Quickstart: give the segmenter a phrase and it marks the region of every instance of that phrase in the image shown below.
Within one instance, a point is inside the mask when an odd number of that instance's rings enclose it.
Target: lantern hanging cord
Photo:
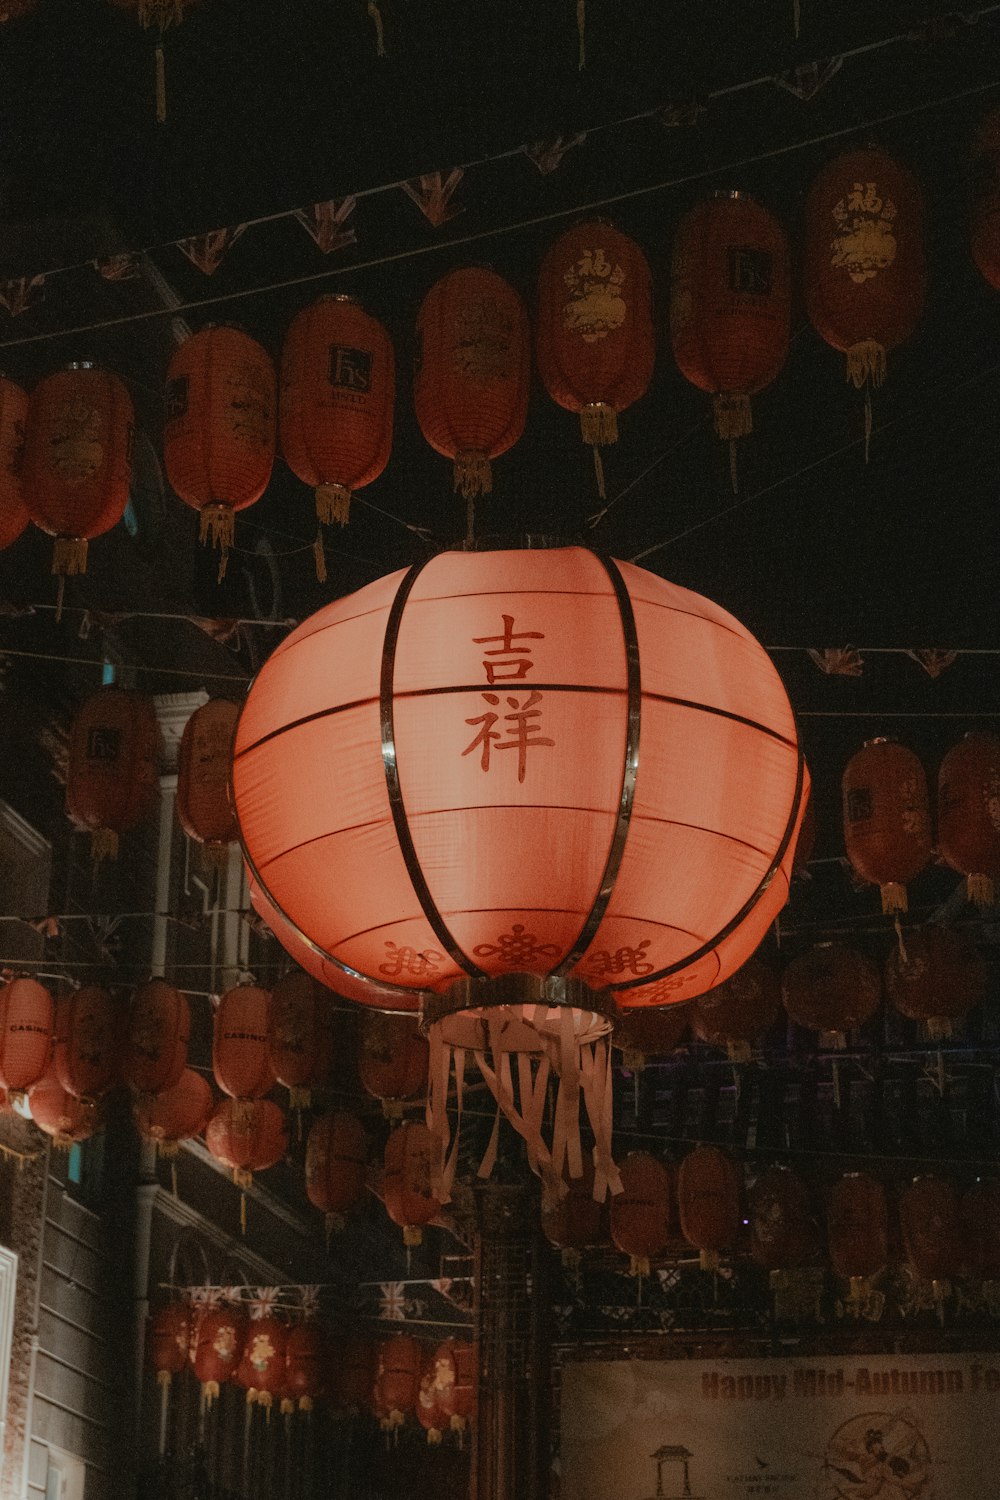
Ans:
[[[244,685],[250,682],[250,673],[232,674],[130,663],[120,665],[121,670],[156,675],[176,676],[195,680],[208,679],[238,682]],[[50,653],[32,652],[0,645],[0,659],[7,657],[31,660],[41,660],[89,667],[100,670],[105,666],[103,659],[80,658]]]
[[[486,241],[499,236],[516,233],[566,219],[576,220],[587,214],[668,190],[719,177],[729,177],[751,166],[790,155],[816,145],[845,138],[1000,88],[1000,78],[904,109],[858,121],[834,131],[825,132],[734,161],[664,180],[658,183],[472,233],[334,267],[277,282],[112,318],[2,341],[0,348],[14,348],[179,316],[183,313],[263,296],[297,286],[329,281],[347,275],[356,277],[360,272]],[[483,165],[521,155],[522,147],[470,165]],[[405,184],[399,182],[352,195],[358,197],[399,189]],[[259,224],[289,218],[287,212],[253,222]],[[178,240],[153,249],[176,248]],[[657,110],[635,118],[656,118]],[[42,274],[49,276],[61,273],[56,270]],[[757,80],[740,88],[756,86]]]

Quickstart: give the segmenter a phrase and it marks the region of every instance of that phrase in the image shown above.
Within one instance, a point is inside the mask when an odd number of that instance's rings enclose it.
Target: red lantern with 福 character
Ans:
[[[16,977],[0,988],[0,1085],[12,1096],[22,1096],[45,1075],[51,1061],[55,1021],[55,1005],[50,991],[36,980],[28,977]]]
[[[209,1081],[192,1068],[185,1068],[176,1084],[156,1094],[142,1093],[133,1102],[133,1118],[141,1136],[155,1145],[159,1154],[167,1157],[176,1155],[182,1141],[196,1138],[204,1129],[213,1111],[215,1101]]]
[[[656,1157],[644,1151],[633,1151],[626,1156],[620,1167],[622,1190],[611,1198],[610,1219],[611,1239],[616,1248],[630,1257],[630,1274],[649,1275],[651,1260],[662,1252],[668,1241],[671,1217],[671,1176],[666,1166]]]
[[[187,836],[205,848],[211,863],[217,867],[224,865],[229,849],[238,840],[238,829],[228,795],[233,736],[239,713],[238,705],[224,699],[211,699],[193,712],[185,725],[178,750],[176,808],[178,819]]]
[[[28,402],[27,394],[23,389],[5,376],[0,375],[0,551],[10,546],[24,533],[30,518],[24,502],[22,472]]]
[[[902,1015],[925,1023],[931,1040],[940,1040],[951,1035],[953,1021],[963,1017],[985,998],[989,971],[965,933],[933,923],[906,930],[889,950],[884,971],[887,996]]]
[[[186,1068],[191,1025],[189,1005],[185,995],[162,979],[154,978],[136,989],[131,1004],[121,1066],[123,1080],[134,1093],[141,1096],[164,1093],[178,1084]]]
[[[740,1236],[740,1179],[735,1163],[726,1153],[715,1147],[703,1145],[686,1155],[678,1169],[677,1192],[682,1234],[688,1242],[699,1250],[702,1269],[716,1269],[722,1253],[733,1248]]]
[[[795,1024],[819,1032],[821,1045],[844,1048],[848,1033],[865,1023],[877,1009],[882,994],[878,970],[862,952],[840,943],[824,942],[815,945],[788,964],[782,977],[781,994],[789,1017]]]
[[[276,446],[276,373],[267,351],[245,332],[235,327],[210,326],[191,336],[175,352],[168,367],[163,451],[167,478],[180,499],[200,513],[199,539],[222,549],[218,578],[223,578],[234,535],[235,513],[259,501],[271,478]]]
[[[122,517],[129,499],[133,435],[133,407],[128,391],[118,376],[89,364],[73,364],[39,381],[29,400],[22,471],[23,499],[33,522],[54,538],[52,573],[62,576],[86,572],[88,541],[109,531]]]
[[[271,994],[270,1009],[270,1062],[276,1081],[289,1090],[289,1106],[294,1109],[308,1108],[312,1100],[312,1089],[324,1083],[330,1067],[332,1043],[328,1009],[329,994],[309,975],[299,970],[293,970],[277,982]]]
[[[723,983],[702,994],[691,1009],[691,1026],[696,1037],[714,1046],[725,1047],[732,1061],[749,1061],[753,1047],[773,1026],[781,1011],[780,980],[772,967],[753,956]]]
[[[847,856],[855,872],[863,879],[880,887],[883,913],[905,912],[908,906],[906,887],[929,863],[932,852],[929,800],[925,773],[919,758],[910,750],[884,737],[868,741],[849,761],[842,778],[844,836]]]
[[[286,1357],[288,1329],[285,1323],[271,1311],[271,1302],[267,1297],[252,1301],[241,1361],[235,1376],[236,1382],[246,1390],[247,1405],[259,1405],[267,1410],[282,1393],[287,1380]]]
[[[402,1117],[402,1102],[425,1092],[428,1078],[428,1045],[416,1022],[404,1016],[392,1016],[373,1013],[360,1017],[357,1060],[359,1078],[367,1093],[382,1101],[384,1114],[392,1120]]]
[[[99,1099],[105,1095],[117,1081],[120,1044],[118,1008],[109,993],[98,985],[83,986],[57,1003],[55,1045],[53,1058],[56,1077],[67,1093],[79,1098]]]
[[[474,1344],[450,1339],[439,1345],[435,1353],[436,1381],[438,1403],[447,1417],[450,1430],[461,1434],[475,1417],[478,1392],[478,1352]]]
[[[311,1125],[307,1141],[305,1165],[305,1185],[309,1201],[332,1221],[340,1220],[363,1198],[367,1180],[367,1136],[361,1120],[349,1111],[338,1110],[316,1118]]]
[[[440,1391],[437,1381],[437,1365],[434,1352],[428,1349],[424,1356],[417,1401],[415,1410],[420,1425],[426,1433],[428,1445],[436,1445],[441,1443],[443,1434],[448,1425],[448,1415],[443,1409],[440,1399]]]
[[[653,375],[655,352],[650,268],[640,247],[630,238],[605,221],[590,220],[568,229],[548,248],[539,273],[537,311],[537,361],[540,378],[549,396],[560,406],[580,416],[582,441],[592,446],[599,493],[604,498],[604,480],[599,448],[618,441],[618,415],[645,395]]]
[[[498,274],[485,267],[468,267],[450,271],[427,292],[417,318],[418,351],[413,386],[416,416],[425,440],[440,454],[453,460],[455,490],[468,500],[492,492],[492,461],[510,449],[524,433],[530,384],[530,337],[527,312],[518,292]]]
[[[384,1190],[386,1211],[393,1222],[403,1229],[404,1242],[409,1248],[422,1243],[422,1228],[438,1216],[442,1206],[434,1191],[434,1185],[440,1171],[440,1142],[423,1122],[409,1121],[392,1131],[386,1144],[384,1156]]]
[[[682,219],[675,236],[671,271],[670,328],[674,357],[684,378],[714,398],[714,424],[718,438],[729,441],[734,490],[736,486],[734,441],[752,432],[751,396],[775,381],[787,358],[790,339],[791,301],[790,253],[784,229],[776,217],[742,192],[720,192],[694,206]]]
[[[107,686],[90,695],[79,707],[71,725],[66,786],[66,808],[74,825],[91,833],[91,850],[94,861],[117,857],[120,835],[138,826],[153,810],[159,791],[157,760],[160,746],[160,734],[152,701],[140,692]]]
[[[275,1081],[270,1051],[270,992],[251,984],[242,984],[228,991],[220,998],[214,1017],[212,1063],[215,1080],[219,1088],[234,1099],[260,1099],[271,1089]]]
[[[200,1381],[202,1406],[210,1406],[219,1395],[221,1385],[234,1379],[241,1363],[248,1330],[248,1321],[244,1309],[238,1305],[211,1306],[199,1316],[193,1364],[195,1376]]]
[[[988,908],[995,903],[997,883],[1000,878],[1000,737],[982,731],[968,734],[944,756],[939,771],[937,800],[939,853],[951,867],[965,875],[968,898],[977,906]]]

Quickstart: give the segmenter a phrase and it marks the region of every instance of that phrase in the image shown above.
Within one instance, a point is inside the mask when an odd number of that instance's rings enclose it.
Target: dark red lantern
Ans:
[[[435,1379],[438,1403],[447,1417],[450,1430],[462,1433],[470,1421],[475,1419],[478,1389],[478,1356],[476,1346],[470,1343],[450,1339],[438,1346],[434,1357],[436,1374]]]
[[[423,1365],[423,1352],[417,1340],[404,1334],[384,1341],[378,1347],[378,1365],[375,1385],[376,1399],[385,1412],[384,1423],[389,1428],[401,1426],[407,1415],[414,1412],[418,1401]]]
[[[740,1235],[740,1179],[735,1162],[725,1153],[714,1146],[698,1146],[684,1158],[678,1171],[677,1190],[681,1231],[687,1241],[699,1250],[702,1269],[717,1269],[721,1253],[734,1247]]]
[[[27,1090],[27,1103],[32,1120],[45,1134],[49,1135],[57,1148],[68,1150],[72,1145],[90,1139],[101,1125],[98,1102],[93,1100],[77,1098],[67,1093],[51,1070]]]
[[[537,361],[540,378],[550,397],[561,407],[580,414],[582,440],[593,447],[599,492],[605,494],[599,447],[618,441],[618,415],[646,394],[653,374],[655,355],[650,269],[642,250],[634,241],[604,221],[590,220],[570,228],[551,245],[542,263],[538,285]]]
[[[906,1257],[918,1276],[933,1283],[935,1300],[940,1303],[945,1292],[942,1284],[958,1275],[962,1263],[961,1204],[959,1191],[951,1181],[932,1175],[917,1177],[901,1194],[899,1201],[899,1220]]]
[[[815,1230],[807,1185],[799,1175],[787,1167],[775,1166],[757,1176],[749,1195],[749,1210],[751,1237],[751,1254],[754,1261],[768,1271],[788,1270],[808,1264],[814,1257],[816,1246]]]
[[[185,726],[178,751],[176,807],[178,819],[187,836],[205,847],[211,862],[218,866],[224,865],[229,849],[238,839],[238,828],[229,798],[229,778],[232,755],[232,741],[239,712],[238,705],[224,699],[211,699],[193,712]]]
[[[215,1306],[203,1311],[199,1319],[193,1363],[195,1374],[201,1385],[201,1397],[203,1405],[208,1406],[219,1396],[221,1384],[233,1380],[241,1363],[248,1329],[246,1313],[241,1306]]]
[[[193,335],[175,351],[167,371],[166,408],[163,448],[167,476],[178,497],[200,513],[200,540],[221,547],[219,578],[224,577],[229,547],[233,543],[235,513],[257,502],[266,488],[272,473],[276,444],[276,375],[269,356],[262,346],[240,329],[213,325]]]
[[[305,1181],[308,1200],[324,1214],[336,1218],[349,1212],[363,1197],[367,1181],[367,1135],[359,1118],[343,1109],[317,1117],[311,1125],[307,1141],[305,1165]]]
[[[329,1398],[335,1409],[355,1412],[369,1409],[378,1368],[377,1348],[371,1339],[357,1334],[349,1334],[331,1341],[326,1364],[326,1387]]]
[[[688,1027],[691,1017],[690,1007],[682,1004],[623,1012],[616,1024],[613,1042],[622,1052],[624,1066],[635,1071],[641,1071],[648,1057],[672,1053],[679,1045]]]
[[[50,992],[36,980],[25,976],[13,979],[0,990],[0,1085],[12,1096],[21,1096],[42,1078],[51,1064],[55,1021],[55,1005]]]
[[[312,1099],[312,1089],[323,1084],[329,1071],[332,1039],[330,1031],[328,1009],[329,994],[324,992],[313,978],[300,970],[293,970],[277,982],[271,995],[270,1012],[270,1064],[277,1082],[289,1090],[289,1101],[292,1108],[308,1108]]]
[[[386,1144],[384,1158],[384,1190],[386,1211],[393,1222],[403,1229],[404,1244],[415,1247],[422,1242],[422,1226],[429,1224],[441,1212],[441,1204],[435,1195],[434,1186],[441,1169],[440,1142],[422,1122],[409,1121],[392,1131]]]
[[[439,453],[454,461],[454,488],[467,499],[492,492],[491,461],[506,452],[522,435],[526,419],[530,380],[530,338],[527,313],[520,295],[501,276],[484,266],[454,269],[436,282],[422,302],[417,321],[418,354],[413,387],[417,419],[425,440]]]
[[[0,375],[0,551],[11,546],[23,533],[30,519],[24,502],[22,472],[28,402],[27,394],[23,389],[5,376]]]
[[[972,144],[972,189],[970,245],[973,261],[987,282],[996,290],[1000,290],[1000,110],[993,110],[979,125]]]
[[[249,1187],[254,1172],[266,1170],[282,1160],[288,1150],[288,1138],[284,1118],[279,1107],[268,1099],[251,1099],[227,1098],[220,1103],[212,1114],[205,1131],[206,1145],[213,1156],[232,1171],[234,1181],[242,1188]]]
[[[123,1080],[137,1095],[161,1094],[177,1085],[186,1067],[191,1025],[188,1001],[182,993],[161,979],[153,979],[136,988],[129,1014],[128,1027],[121,1066]]]
[[[401,1118],[402,1103],[426,1091],[428,1070],[428,1045],[415,1020],[400,1016],[375,1014],[363,1014],[359,1023],[357,1064],[360,1081],[368,1094],[382,1101],[383,1111],[388,1118]]]
[[[726,1048],[732,1061],[748,1061],[752,1054],[752,1047],[774,1024],[780,1014],[781,998],[779,978],[773,969],[754,956],[750,958],[727,980],[700,996],[691,1011],[692,1030],[699,1039],[712,1045]]]
[[[846,1034],[860,1026],[873,1015],[879,1004],[881,988],[878,972],[872,963],[859,951],[839,943],[825,942],[816,945],[788,963],[782,978],[781,993],[789,1017],[795,1024],[820,1032],[821,1045],[844,1047]]]
[[[1000,876],[1000,737],[982,732],[969,733],[945,755],[939,770],[937,803],[938,817],[938,851],[951,867],[965,875],[968,898],[977,905],[988,909],[996,899],[996,883]]]
[[[603,1205],[594,1199],[595,1172],[592,1160],[584,1158],[582,1176],[568,1179],[565,1194],[551,1193],[542,1195],[541,1228],[552,1247],[571,1254],[605,1241]]]
[[[977,1180],[962,1196],[960,1211],[962,1235],[966,1267],[971,1275],[986,1281],[1000,1281],[1000,1181],[994,1178]]]
[[[184,1370],[188,1363],[192,1332],[191,1308],[187,1302],[171,1302],[157,1309],[148,1320],[146,1346],[148,1361],[160,1385],[169,1385],[173,1376]]]
[[[671,273],[670,328],[674,357],[682,374],[694,385],[714,398],[714,422],[717,435],[730,443],[752,432],[751,396],[774,382],[786,360],[790,342],[791,288],[790,257],[787,238],[779,219],[741,192],[721,192],[697,204],[682,219],[675,236]]]
[[[153,1143],[162,1156],[172,1156],[176,1154],[182,1141],[195,1138],[205,1129],[214,1107],[214,1100],[210,1084],[201,1074],[190,1068],[185,1068],[177,1084],[159,1093],[140,1093],[133,1105],[133,1117],[137,1128],[144,1139]]]
[[[317,1399],[323,1390],[325,1354],[325,1342],[323,1330],[314,1320],[291,1327],[287,1332],[285,1348],[286,1369],[284,1389],[290,1399],[294,1399],[299,1410],[304,1412],[313,1411]]]
[[[857,1300],[863,1289],[861,1284],[869,1281],[886,1268],[889,1256],[889,1227],[887,1198],[882,1184],[866,1173],[849,1173],[839,1179],[830,1190],[827,1206],[827,1236],[830,1258],[835,1274],[852,1282],[852,1297]]]
[[[931,1039],[938,1040],[951,1035],[953,1021],[965,1015],[984,999],[989,975],[986,965],[963,933],[934,923],[906,931],[889,951],[885,967],[885,984],[888,997],[902,1015],[925,1023]]]
[[[54,1053],[55,1075],[66,1092],[78,1098],[98,1099],[108,1092],[117,1080],[120,1042],[119,1010],[109,993],[98,986],[85,986],[60,1000],[57,1007],[56,1042]]]
[[[392,445],[395,393],[395,365],[392,341],[383,325],[364,311],[350,296],[324,296],[298,313],[289,329],[281,355],[279,416],[282,453],[296,477],[314,489],[318,520],[347,524],[352,493],[378,479],[388,463]]]
[[[107,686],[100,689],[82,702],[74,717],[70,735],[66,790],[67,813],[77,827],[90,831],[93,859],[117,858],[119,835],[138,826],[155,806],[159,788],[157,761],[161,743],[153,702],[140,692]]]
[[[932,851],[928,790],[923,766],[914,752],[883,737],[868,742],[850,759],[842,778],[844,836],[847,855],[856,874],[881,888],[883,913],[907,911],[906,885],[928,865]]]
[[[288,1330],[284,1322],[268,1310],[266,1304],[254,1304],[251,1309],[241,1361],[236,1376],[236,1381],[247,1390],[247,1403],[269,1409],[284,1390],[287,1378],[286,1359]]]
[[[630,1274],[649,1275],[651,1260],[662,1252],[669,1238],[671,1211],[671,1179],[668,1168],[656,1157],[642,1150],[628,1153],[620,1167],[622,1191],[611,1198],[610,1219],[611,1239],[616,1248],[630,1257]]]
[[[89,364],[74,364],[38,382],[29,400],[22,475],[24,502],[34,523],[54,538],[52,572],[61,576],[86,572],[88,540],[104,534],[122,518],[129,497],[133,433],[133,406],[127,389],[116,375]]]
[[[220,1090],[236,1099],[260,1099],[269,1091],[275,1082],[270,1050],[270,992],[250,983],[232,988],[220,998],[214,1017],[212,1062],[215,1080]]]
[[[0,25],[28,14],[36,7],[38,0],[0,0]]]

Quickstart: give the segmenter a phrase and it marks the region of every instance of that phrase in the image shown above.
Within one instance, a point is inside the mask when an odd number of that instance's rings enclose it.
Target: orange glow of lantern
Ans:
[[[229,797],[229,777],[233,736],[239,712],[237,705],[225,699],[211,699],[193,712],[185,725],[178,751],[176,807],[178,820],[188,837],[205,847],[210,863],[217,868],[223,867],[230,847],[238,839],[238,830]]]
[[[671,1174],[660,1159],[647,1152],[635,1150],[627,1155],[620,1167],[621,1191],[612,1197],[610,1212],[610,1236],[616,1248],[630,1257],[630,1275],[649,1275],[651,1260],[661,1253],[668,1242],[671,1218]]]
[[[860,877],[880,887],[883,913],[905,912],[908,906],[906,884],[917,876],[931,860],[932,846],[928,789],[922,764],[914,752],[884,737],[870,740],[850,759],[842,778],[843,819],[846,853],[853,868]]]
[[[21,477],[22,472],[28,402],[27,394],[23,389],[5,376],[0,375],[0,551],[10,546],[23,534],[30,518],[25,504]]]
[[[993,905],[1000,876],[1000,736],[977,732],[968,734],[944,756],[939,770],[937,799],[939,852],[950,866],[965,875],[968,899],[984,909]]]
[[[90,831],[92,859],[117,858],[120,835],[137,827],[152,810],[159,791],[157,759],[161,742],[153,702],[142,693],[107,686],[90,695],[78,708],[71,727],[66,787],[66,804],[69,817],[79,828]]]

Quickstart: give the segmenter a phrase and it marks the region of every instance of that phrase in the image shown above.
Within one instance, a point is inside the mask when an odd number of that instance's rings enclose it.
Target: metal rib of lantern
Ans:
[[[444,554],[326,607],[285,640],[260,671],[241,714],[235,745],[233,790],[254,905],[298,963],[337,992],[377,1008],[421,1014],[432,1045],[429,1119],[441,1139],[445,1185],[457,1153],[446,1110],[447,1080],[476,1060],[503,1114],[526,1142],[533,1167],[561,1188],[561,1168],[582,1174],[581,1105],[594,1134],[597,1192],[616,1180],[611,1152],[608,1038],[615,1009],[684,1002],[725,979],[752,953],[783,904],[808,780],[786,694],[766,653],[734,619],[708,601],[632,566],[571,548],[521,552]],[[562,1093],[551,1138],[543,1138],[543,1102],[549,1077]]]

